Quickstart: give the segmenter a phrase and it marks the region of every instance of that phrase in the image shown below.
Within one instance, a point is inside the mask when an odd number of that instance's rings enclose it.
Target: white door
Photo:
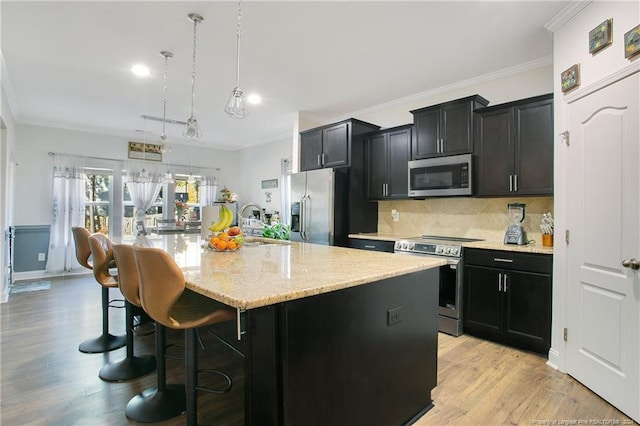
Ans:
[[[640,271],[621,265],[625,259],[640,259],[640,155],[639,110],[640,74],[636,73],[568,104],[570,142],[568,149],[568,225],[570,240],[568,247],[567,372],[634,420],[640,421]]]

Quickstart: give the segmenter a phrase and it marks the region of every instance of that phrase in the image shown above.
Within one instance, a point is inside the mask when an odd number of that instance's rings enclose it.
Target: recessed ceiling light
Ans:
[[[139,64],[135,64],[131,69],[132,73],[136,75],[136,76],[143,77],[149,76],[151,72],[147,66]]]
[[[251,94],[247,97],[247,101],[251,104],[257,104],[261,103],[261,98],[259,95],[255,94]]]

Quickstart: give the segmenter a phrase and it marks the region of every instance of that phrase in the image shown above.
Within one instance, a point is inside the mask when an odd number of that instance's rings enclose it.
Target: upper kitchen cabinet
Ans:
[[[408,198],[408,163],[411,151],[411,133],[412,125],[406,125],[378,131],[367,136],[365,143],[365,174],[367,197],[373,200],[397,198]]]
[[[477,158],[477,196],[553,195],[553,95],[549,94],[485,108],[476,111],[475,138],[475,151]]]
[[[411,111],[414,117],[414,135],[412,143],[412,160],[449,155],[473,153],[474,110],[487,106],[489,101],[478,95],[477,95]]]
[[[305,131],[300,133],[300,171],[305,171],[323,168],[329,168],[351,166],[352,144],[353,138],[360,135],[374,130],[378,130],[381,127],[352,118],[347,120]]]

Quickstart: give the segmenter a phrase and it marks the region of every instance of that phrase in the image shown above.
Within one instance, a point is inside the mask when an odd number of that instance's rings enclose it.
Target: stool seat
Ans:
[[[193,426],[197,425],[197,390],[203,390],[217,393],[227,393],[231,388],[231,378],[224,373],[216,370],[205,370],[210,373],[219,374],[227,380],[227,387],[220,390],[207,389],[198,386],[198,349],[196,341],[196,328],[235,319],[237,313],[226,305],[196,293],[186,288],[186,283],[183,273],[172,257],[162,250],[157,248],[134,247],[135,259],[139,274],[140,298],[143,308],[156,322],[168,328],[185,330],[185,379],[187,426]]]

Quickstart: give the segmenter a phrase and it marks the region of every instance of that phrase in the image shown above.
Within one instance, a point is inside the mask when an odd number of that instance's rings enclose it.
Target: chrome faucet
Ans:
[[[248,203],[243,205],[240,209],[239,213],[239,217],[244,219],[245,217],[244,216],[245,210],[249,208],[249,207],[253,207],[259,211],[260,217],[260,221],[264,224],[266,219],[264,211],[262,207],[258,204],[254,202],[250,202]]]

